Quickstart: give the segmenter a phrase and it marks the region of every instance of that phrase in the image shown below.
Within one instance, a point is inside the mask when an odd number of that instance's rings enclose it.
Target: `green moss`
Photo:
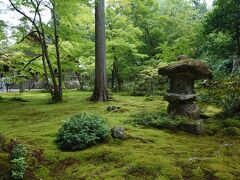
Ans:
[[[227,119],[223,121],[223,126],[226,127],[235,127],[240,128],[240,120],[238,119]]]
[[[192,179],[200,180],[204,180],[204,174],[203,170],[199,167],[197,168],[192,170]]]
[[[4,179],[8,179],[10,176],[10,162],[8,158],[8,154],[4,152],[0,152],[0,178],[1,180]]]
[[[36,177],[40,179],[46,179],[47,180],[50,176],[50,170],[46,167],[43,166],[39,167],[39,168],[36,173]]]
[[[133,179],[196,179],[201,178],[206,179],[240,177],[240,140],[229,136],[198,136],[187,134],[183,132],[173,132],[142,127],[135,127],[129,124],[123,123],[129,118],[131,114],[144,111],[157,111],[166,112],[167,104],[162,97],[158,96],[154,97],[153,101],[147,101],[145,97],[135,97],[118,94],[114,94],[115,101],[103,103],[95,103],[87,101],[87,97],[91,96],[91,92],[68,91],[64,93],[65,102],[60,104],[47,104],[49,98],[49,94],[36,92],[26,93],[7,93],[2,94],[4,100],[1,104],[0,113],[0,131],[9,138],[18,138],[30,148],[39,149],[43,149],[44,153],[44,160],[41,166],[34,171],[36,177],[44,179],[120,179],[128,178]],[[128,138],[122,141],[111,139],[104,143],[80,152],[66,152],[59,150],[57,144],[54,143],[57,131],[61,126],[63,121],[80,112],[97,113],[106,118],[109,126],[121,125],[125,127]],[[5,166],[5,173],[8,168],[8,161],[6,153],[0,154],[0,167]],[[122,107],[126,111],[112,112],[107,112],[107,107],[112,105]],[[13,97],[20,97],[29,102],[21,102],[9,101]],[[217,110],[207,106],[206,111],[213,116]],[[213,120],[217,122],[214,126],[218,126],[218,120]]]

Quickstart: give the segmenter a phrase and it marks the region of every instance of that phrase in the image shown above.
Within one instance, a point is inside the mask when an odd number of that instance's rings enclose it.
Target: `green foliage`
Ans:
[[[139,78],[136,78],[133,84],[130,89],[131,95],[138,96],[154,95],[158,95],[162,92],[159,92],[164,89],[167,81],[166,77],[160,76],[159,76],[157,72],[159,67],[166,65],[165,63],[160,63],[153,60],[145,63],[144,62],[143,70],[140,71],[138,77]]]
[[[23,157],[24,158],[26,157],[27,153],[27,151],[24,145],[20,144],[16,143],[18,144],[15,144],[11,152],[11,159],[18,159]]]
[[[239,77],[229,77],[231,78],[226,78],[217,80],[209,83],[207,87],[208,91],[205,94],[203,98],[204,102],[212,103],[223,109],[227,113],[233,115],[239,112],[240,106],[240,90],[239,92],[240,84]]]
[[[15,179],[23,179],[26,169],[26,163],[27,151],[26,147],[15,140],[11,140],[10,144],[8,145],[8,149],[10,154],[11,164],[11,168],[12,178]]]
[[[64,123],[64,124],[59,130],[57,134],[57,138],[56,141],[60,146],[62,149],[69,150],[81,150],[104,140],[107,136],[109,132],[109,129],[105,123],[104,119],[96,115],[88,115],[84,113],[80,113],[72,117],[69,122]]]
[[[4,38],[5,40],[6,36],[4,32],[4,29],[5,25],[4,21],[0,20],[0,43]]]
[[[23,179],[26,168],[26,164],[25,159],[24,157],[22,157],[15,159],[11,160],[12,172],[12,178],[15,179]]]
[[[218,47],[223,50],[222,55],[223,54],[228,50],[227,54],[228,53],[240,53],[240,49],[237,46],[240,34],[238,33],[240,32],[239,25],[239,18],[240,2],[237,0],[227,0],[229,1],[221,0],[216,0],[213,7],[213,10],[207,14],[207,15],[204,22],[204,31],[206,37],[209,38],[207,35],[211,34],[212,33],[216,33],[219,35],[218,36],[215,42],[217,42],[220,46]],[[226,50],[224,50],[225,49],[220,47],[225,46],[227,45],[229,48],[229,45],[233,47],[232,49],[226,48]],[[216,43],[212,43],[213,47],[216,46]],[[221,36],[224,34],[228,36],[225,37]],[[229,41],[229,38],[232,38],[232,41]],[[223,45],[219,44],[223,41]],[[217,49],[217,51],[222,51],[219,49]]]
[[[231,34],[230,34],[226,32],[215,32],[208,34],[206,37],[206,41],[204,45],[204,47],[208,55],[214,55],[218,57],[224,57],[226,58],[230,56],[232,52],[233,47],[234,48],[233,44],[233,40]]]

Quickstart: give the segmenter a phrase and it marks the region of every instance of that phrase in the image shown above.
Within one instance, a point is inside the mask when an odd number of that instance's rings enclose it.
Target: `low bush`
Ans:
[[[15,140],[11,140],[10,144],[8,146],[9,155],[11,162],[11,168],[12,178],[15,179],[23,179],[26,169],[26,161],[27,151],[26,147]]]
[[[25,147],[23,147],[25,146],[21,144],[18,144],[14,145],[14,147],[11,153],[11,159],[18,159],[24,157],[25,158],[27,154],[27,151]]]
[[[150,112],[152,113],[146,112],[143,112],[135,114],[132,116],[132,120],[130,120],[131,123],[135,125],[143,125],[148,127],[152,127],[162,129],[168,129],[176,131],[178,130],[182,130],[193,134],[197,134],[201,133],[202,129],[203,129],[201,121],[192,120],[185,118],[178,117],[174,117],[174,118],[169,116],[165,113],[161,112]]]
[[[200,96],[199,100],[203,102],[204,103],[211,103],[216,105],[224,110],[224,113],[220,113],[222,117],[227,117],[236,115],[236,113],[238,113],[240,109],[240,77],[236,76],[238,77],[233,77],[216,80],[217,81],[208,82],[208,85],[204,88],[208,88],[206,92]]]
[[[26,167],[26,165],[25,158],[23,157],[20,158],[11,160],[12,177],[14,179],[23,179],[25,173]]]
[[[110,130],[103,119],[97,115],[88,115],[84,113],[80,113],[72,117],[69,122],[64,123],[62,127],[58,130],[56,142],[59,144],[62,149],[67,150],[81,150],[104,140],[105,140]]]
[[[134,83],[131,87],[130,92],[131,95],[136,96],[143,96],[158,95],[163,93],[161,92],[165,87],[167,80],[167,78],[162,76],[159,76],[157,72],[158,72],[159,64],[153,61],[151,61],[148,67],[145,67],[139,74],[137,79],[135,79]]]

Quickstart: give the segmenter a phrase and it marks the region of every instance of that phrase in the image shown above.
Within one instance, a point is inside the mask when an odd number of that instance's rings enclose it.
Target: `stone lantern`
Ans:
[[[212,78],[212,73],[206,65],[202,61],[196,60],[186,59],[188,60],[182,60],[169,65],[165,67],[159,69],[159,75],[163,75],[168,76],[170,82],[169,89],[166,93],[165,98],[169,103],[168,109],[168,113],[173,116],[179,115],[180,116],[186,116],[192,119],[200,119],[200,110],[197,104],[195,103],[196,99],[196,95],[194,89],[194,81],[203,79]]]

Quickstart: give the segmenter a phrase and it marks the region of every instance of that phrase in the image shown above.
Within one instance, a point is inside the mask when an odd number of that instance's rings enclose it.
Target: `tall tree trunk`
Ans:
[[[106,65],[106,47],[105,26],[105,1],[103,0],[95,0],[95,84],[93,93],[90,99],[90,100],[98,102],[107,101],[109,98],[109,96],[107,88],[107,84]]]
[[[61,102],[63,101],[62,92],[62,72],[60,56],[59,43],[58,28],[57,30],[58,24],[56,14],[55,4],[53,0],[53,6],[52,13],[54,25],[54,34],[55,40],[54,45],[55,43],[56,56],[58,72],[58,101]]]

